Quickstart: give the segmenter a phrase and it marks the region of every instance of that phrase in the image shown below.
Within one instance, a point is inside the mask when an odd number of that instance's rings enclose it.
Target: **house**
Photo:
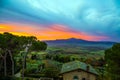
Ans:
[[[53,80],[53,78],[42,77],[40,78],[38,79],[40,80]]]
[[[60,75],[63,77],[63,80],[96,80],[98,74],[94,68],[90,65],[79,61],[74,61],[72,62],[71,62],[63,64]]]

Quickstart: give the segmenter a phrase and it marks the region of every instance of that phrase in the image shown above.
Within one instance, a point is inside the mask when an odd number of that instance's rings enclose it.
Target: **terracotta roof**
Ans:
[[[94,68],[90,65],[79,61],[72,61],[74,62],[70,62],[63,64],[61,71],[61,74],[75,70],[79,69],[92,73],[98,75],[98,74]],[[89,70],[87,71],[87,66],[89,66]]]

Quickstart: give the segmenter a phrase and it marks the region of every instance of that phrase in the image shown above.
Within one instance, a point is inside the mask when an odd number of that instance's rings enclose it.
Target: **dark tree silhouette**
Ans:
[[[107,70],[110,76],[108,77],[111,77],[112,80],[120,80],[120,43],[116,43],[118,44],[114,44],[112,48],[107,49],[105,52],[105,58],[107,65]]]

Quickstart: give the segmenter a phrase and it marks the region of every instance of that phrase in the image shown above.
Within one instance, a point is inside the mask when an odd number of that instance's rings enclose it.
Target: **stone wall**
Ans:
[[[91,80],[96,80],[96,75],[90,73],[80,70],[79,71],[77,70],[75,71],[73,71],[68,73],[64,73],[63,76],[63,80],[75,80],[73,78],[76,76],[78,76],[79,79],[77,80],[84,80],[83,78],[85,78],[85,80]]]

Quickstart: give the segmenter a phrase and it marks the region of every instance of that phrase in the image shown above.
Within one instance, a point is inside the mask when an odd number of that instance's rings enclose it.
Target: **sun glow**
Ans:
[[[57,24],[51,25],[48,29],[47,27],[42,29],[41,28],[29,25],[22,25],[18,24],[20,25],[8,24],[0,24],[0,33],[7,32],[9,32],[16,35],[23,36],[35,36],[40,40],[48,40],[63,39],[67,39],[72,37],[80,39],[91,40],[97,40],[104,39],[108,38],[104,36],[95,36],[89,35],[83,32],[76,32],[71,30],[66,26]]]

